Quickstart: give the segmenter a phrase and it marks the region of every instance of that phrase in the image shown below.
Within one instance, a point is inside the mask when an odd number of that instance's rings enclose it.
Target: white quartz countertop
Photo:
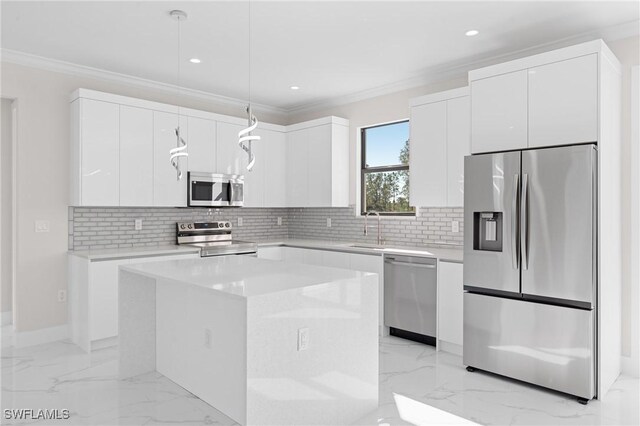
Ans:
[[[286,262],[277,262],[255,258],[250,256],[219,256],[217,257],[176,259],[162,262],[146,263],[119,266],[121,270],[137,273],[151,278],[169,280],[175,282],[200,286],[224,293],[231,296],[245,298],[294,289],[361,278],[372,273]]]
[[[340,241],[310,240],[298,239],[281,239],[279,240],[266,240],[258,242],[258,247],[280,246],[304,248],[328,250],[367,254],[389,254],[437,258],[442,261],[458,263],[463,263],[463,249],[429,247],[425,246],[419,247],[406,247],[388,246],[378,247],[368,244]]]
[[[374,255],[390,254],[429,257],[437,258],[442,261],[459,263],[463,263],[463,250],[432,247],[425,246],[419,247],[401,247],[387,246],[381,248],[370,245],[352,242],[320,240],[292,239],[279,239],[258,241],[258,247],[281,246],[327,250]],[[171,255],[198,253],[200,249],[192,247],[172,245],[164,246],[109,249],[78,251],[70,251],[69,254],[85,258],[93,261]]]
[[[68,251],[69,254],[88,259],[92,261],[116,259],[122,259],[144,257],[163,256],[199,253],[199,248],[187,246],[169,245],[164,246],[146,247],[122,248],[78,251]]]

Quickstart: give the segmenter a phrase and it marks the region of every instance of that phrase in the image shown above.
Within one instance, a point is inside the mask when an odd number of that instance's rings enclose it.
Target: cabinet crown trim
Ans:
[[[448,100],[462,97],[469,96],[470,92],[469,86],[466,86],[458,88],[431,94],[409,99],[409,103],[410,107],[413,107],[426,104],[444,101]]]

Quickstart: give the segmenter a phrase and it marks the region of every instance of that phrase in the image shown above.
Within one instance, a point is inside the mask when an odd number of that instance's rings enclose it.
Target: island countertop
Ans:
[[[151,278],[168,280],[208,288],[234,297],[247,298],[299,288],[353,279],[375,274],[371,273],[288,262],[277,262],[269,260],[258,259],[250,256],[219,256],[219,257],[179,259],[140,264],[124,265],[119,268],[125,271],[137,273]]]

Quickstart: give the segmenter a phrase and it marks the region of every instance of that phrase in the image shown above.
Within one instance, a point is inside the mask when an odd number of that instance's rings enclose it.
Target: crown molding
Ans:
[[[255,111],[267,112],[287,119],[289,115],[318,111],[431,84],[466,77],[469,71],[475,69],[567,46],[578,43],[600,38],[608,42],[640,35],[640,19],[571,36],[519,50],[470,61],[460,61],[428,68],[421,71],[406,79],[389,84],[330,99],[296,105],[287,108],[251,103]],[[246,101],[194,89],[184,88],[169,84],[48,58],[8,49],[0,49],[0,59],[5,62],[83,77],[89,77],[111,81],[132,86],[148,88],[173,93],[179,90],[184,95],[213,102],[218,104],[244,108]]]
[[[397,92],[448,80],[463,78],[472,70],[560,48],[596,39],[602,39],[609,42],[629,37],[640,35],[640,19],[579,34],[518,50],[500,54],[477,60],[455,62],[428,68],[413,76],[400,81],[332,99],[303,104],[286,109],[288,114],[310,113],[318,110],[340,106]]]
[[[152,89],[175,94],[178,90],[181,95],[187,96],[208,101],[218,104],[244,108],[248,101],[219,95],[204,91],[181,87],[175,85],[95,68],[31,54],[10,49],[2,48],[0,52],[0,59],[4,62],[81,77],[87,77],[105,80],[130,86]],[[257,111],[266,112],[283,117],[287,116],[287,109],[252,102],[252,108]]]

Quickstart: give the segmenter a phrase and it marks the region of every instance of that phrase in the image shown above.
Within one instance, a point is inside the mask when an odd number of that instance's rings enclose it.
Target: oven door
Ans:
[[[202,206],[206,207],[211,206],[230,206],[231,190],[229,179],[225,178],[221,175],[209,174],[191,174],[190,172],[188,182],[188,206]]]

